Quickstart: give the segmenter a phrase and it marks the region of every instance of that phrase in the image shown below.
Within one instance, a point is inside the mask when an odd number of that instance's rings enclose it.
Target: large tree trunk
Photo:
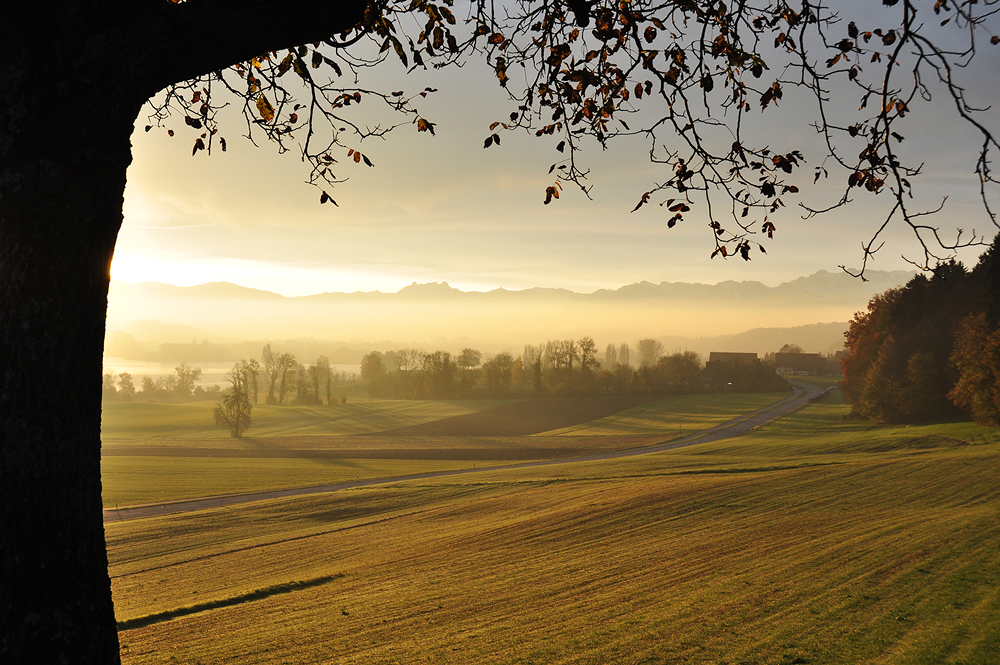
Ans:
[[[0,663],[115,663],[120,661],[103,530],[100,463],[101,375],[110,263],[121,222],[126,170],[131,158],[129,139],[139,104],[89,104],[81,111],[78,95],[86,92],[87,85],[39,86],[26,80],[40,73],[14,62],[14,70],[0,75],[6,97],[0,111]]]
[[[368,3],[363,0],[306,0],[292,12],[279,12],[262,0],[222,0],[176,4],[160,0],[95,0],[91,2],[15,3],[0,19],[0,39],[5,47],[4,67],[0,68],[0,447],[0,664],[119,663],[119,652],[103,531],[100,466],[101,374],[110,263],[121,222],[126,170],[131,159],[129,139],[139,108],[150,95],[169,84],[212,71],[277,48],[318,41],[358,23]]]

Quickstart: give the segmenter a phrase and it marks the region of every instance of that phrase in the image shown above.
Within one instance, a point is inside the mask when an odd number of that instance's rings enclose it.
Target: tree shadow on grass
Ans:
[[[289,593],[326,584],[344,576],[343,574],[325,576],[303,581],[295,581],[258,589],[248,593],[189,606],[169,610],[118,622],[117,626],[119,631],[145,627],[177,618],[205,611],[238,605],[243,603],[255,601],[281,594]]]

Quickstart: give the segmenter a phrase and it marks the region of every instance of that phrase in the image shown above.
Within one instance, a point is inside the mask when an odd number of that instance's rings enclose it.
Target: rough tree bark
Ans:
[[[20,3],[5,9],[0,31],[7,57],[0,71],[0,349],[0,663],[117,663],[119,654],[102,519],[100,463],[101,374],[110,263],[121,222],[126,170],[131,160],[130,134],[143,102],[162,87],[275,49],[320,39],[358,23],[365,2],[299,2],[295,15],[270,16],[280,8],[266,3],[195,0],[177,6],[164,0],[97,0],[93,2]]]

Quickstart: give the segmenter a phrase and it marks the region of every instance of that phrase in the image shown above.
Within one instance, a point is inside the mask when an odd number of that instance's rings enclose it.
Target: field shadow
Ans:
[[[145,627],[177,618],[205,611],[233,606],[266,598],[273,596],[324,585],[344,576],[343,574],[325,576],[303,581],[295,581],[263,588],[244,594],[169,610],[118,622],[117,626],[120,631]]]

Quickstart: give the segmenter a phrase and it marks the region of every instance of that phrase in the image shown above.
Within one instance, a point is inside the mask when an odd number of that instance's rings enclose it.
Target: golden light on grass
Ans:
[[[821,403],[741,439],[648,456],[598,463],[572,464],[392,485],[107,526],[115,600],[121,621],[303,580],[344,575],[328,583],[121,632],[124,663],[180,662],[497,663],[857,663],[993,662],[1000,646],[1000,482],[997,433],[967,424],[883,429],[840,421],[844,407]]]

